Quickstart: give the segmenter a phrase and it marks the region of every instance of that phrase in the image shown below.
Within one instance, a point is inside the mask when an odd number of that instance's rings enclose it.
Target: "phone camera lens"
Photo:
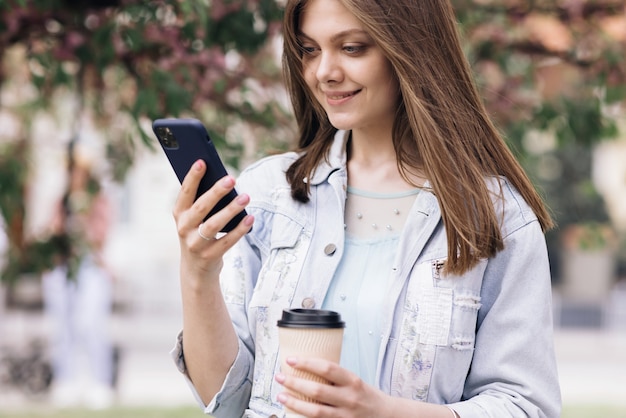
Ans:
[[[170,128],[166,127],[158,127],[156,129],[157,135],[160,141],[165,148],[175,149],[179,147],[176,139]]]

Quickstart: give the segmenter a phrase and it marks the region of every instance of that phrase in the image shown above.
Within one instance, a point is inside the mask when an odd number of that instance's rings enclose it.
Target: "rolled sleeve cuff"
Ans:
[[[478,404],[469,401],[466,401],[445,405],[454,412],[455,412],[457,416],[464,418],[480,417],[484,417],[488,415],[484,409]]]
[[[251,387],[250,370],[250,363],[246,356],[247,351],[240,339],[237,356],[226,377],[220,390],[211,400],[207,405],[205,405],[190,378],[185,363],[182,344],[182,330],[177,336],[175,345],[170,353],[178,370],[182,373],[196,400],[203,410],[205,414],[211,414],[217,418],[241,416],[243,412],[247,407],[249,399]]]

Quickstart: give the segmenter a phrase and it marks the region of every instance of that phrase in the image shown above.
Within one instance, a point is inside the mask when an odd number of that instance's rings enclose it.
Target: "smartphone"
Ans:
[[[153,120],[152,128],[176,175],[181,183],[195,161],[201,159],[205,161],[207,169],[199,184],[195,199],[207,191],[220,179],[228,174],[226,169],[205,127],[199,120],[170,118]],[[237,196],[237,192],[233,189],[217,203],[215,207],[210,211],[205,220],[223,208]],[[245,209],[230,221],[220,232],[228,232],[235,228],[247,214]]]

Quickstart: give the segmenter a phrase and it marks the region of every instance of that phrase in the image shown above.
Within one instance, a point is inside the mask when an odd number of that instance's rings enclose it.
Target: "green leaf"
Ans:
[[[224,79],[220,79],[215,82],[213,87],[216,93],[218,93],[220,95],[224,94],[226,90],[227,86],[227,81]]]
[[[138,91],[136,99],[132,110],[132,114],[136,119],[143,115],[147,115],[150,117],[158,114],[158,96],[156,90],[146,89],[142,89]]]
[[[93,61],[98,69],[101,71],[115,61],[116,55],[113,45],[113,34],[116,29],[113,22],[109,22],[103,25],[93,32],[92,38],[89,45],[93,50]]]
[[[138,29],[132,28],[127,28],[122,31],[122,39],[124,40],[124,44],[132,51],[137,51],[141,50],[143,37],[142,31]]]
[[[607,103],[611,104],[623,101],[626,97],[626,84],[619,85],[613,86],[608,86],[606,89],[605,99]]]

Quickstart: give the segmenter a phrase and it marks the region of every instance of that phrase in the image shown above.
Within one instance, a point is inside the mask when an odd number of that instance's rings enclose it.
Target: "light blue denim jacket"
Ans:
[[[436,196],[427,190],[418,195],[401,236],[394,265],[389,273],[391,285],[384,306],[381,345],[377,368],[377,381],[380,389],[391,395],[451,406],[462,418],[485,417],[559,417],[561,404],[553,342],[550,274],[544,237],[535,215],[521,197],[504,178],[490,181],[497,213],[501,214],[505,249],[490,259],[485,259],[463,276],[447,276],[440,273],[447,254],[447,241]],[[337,134],[328,160],[320,165],[309,180],[311,188],[310,202],[305,204],[292,200],[284,172],[298,156],[293,152],[266,158],[247,168],[238,179],[237,190],[250,194],[251,202],[247,210],[256,217],[253,230],[227,253],[221,279],[223,293],[239,338],[239,352],[221,390],[204,410],[216,417],[284,417],[284,411],[275,398],[282,389],[273,377],[279,368],[276,322],[285,308],[320,307],[342,255],[344,239],[344,210],[347,182],[344,131]],[[185,373],[180,335],[173,354],[181,372]],[[504,199],[497,198],[500,183]]]

